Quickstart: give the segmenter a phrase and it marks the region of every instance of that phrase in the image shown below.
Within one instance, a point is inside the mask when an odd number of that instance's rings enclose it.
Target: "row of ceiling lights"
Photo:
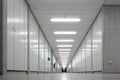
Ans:
[[[60,53],[60,57],[62,58],[62,64],[64,68],[66,66],[66,62],[69,55],[70,52],[71,54],[71,48],[74,46],[70,44],[66,45],[62,44],[63,45],[58,45],[56,46],[60,49],[58,49],[58,53]],[[78,18],[51,18],[50,21],[53,22],[79,22],[82,20]],[[53,34],[58,35],[75,35],[78,33],[75,31],[56,31],[54,32],[53,33]],[[61,43],[67,43],[65,42],[69,43],[68,42],[72,43],[75,41],[72,39],[57,39],[56,42]]]
[[[69,49],[73,46],[71,45],[57,45],[57,47],[61,48],[65,47],[63,48],[68,48],[66,49],[59,50],[58,48],[59,53],[66,53],[70,53],[71,49]],[[76,35],[78,33],[74,31],[55,31],[54,34],[59,35]],[[56,42],[61,43],[70,42],[74,42],[74,40],[72,39],[57,39]],[[61,52],[61,51],[62,51],[63,52]]]
[[[66,45],[62,44],[63,45],[57,45],[58,49],[59,47],[58,52],[61,53],[62,53],[61,57],[63,57],[61,58],[65,57],[63,54],[63,53],[67,55],[67,57],[70,52],[71,54],[71,48],[74,46],[70,44]],[[79,18],[51,18],[50,21],[53,22],[79,22],[82,20]],[[54,32],[53,33],[53,34],[58,35],[75,35],[78,33],[75,31],[56,31]],[[61,43],[67,43],[65,42],[69,43],[67,42],[72,43],[75,41],[72,39],[57,39],[56,42]],[[64,62],[63,60],[62,63]]]

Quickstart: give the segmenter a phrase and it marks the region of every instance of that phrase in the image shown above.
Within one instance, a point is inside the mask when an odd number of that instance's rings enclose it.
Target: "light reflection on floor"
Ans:
[[[39,74],[35,73],[31,73],[28,75],[25,74],[27,73],[18,72],[20,73],[14,72],[15,73],[10,72],[5,75],[3,76],[0,76],[0,80],[120,80],[120,74],[102,74],[98,73],[100,74],[96,73],[98,74],[94,73],[96,74],[92,74],[86,73],[87,74],[83,73],[41,73]]]

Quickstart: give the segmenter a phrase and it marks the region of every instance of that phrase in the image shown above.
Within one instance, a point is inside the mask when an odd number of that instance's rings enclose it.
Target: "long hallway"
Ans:
[[[0,0],[0,80],[120,80],[120,0]]]

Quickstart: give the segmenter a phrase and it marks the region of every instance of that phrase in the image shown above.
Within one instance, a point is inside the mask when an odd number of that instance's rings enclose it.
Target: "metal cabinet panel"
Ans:
[[[30,13],[29,17],[30,15],[29,20],[30,18],[29,22],[30,20],[29,25],[29,27],[30,31],[29,29],[30,33],[30,71],[38,71],[38,26],[31,13]]]
[[[79,47],[79,54],[78,52],[79,56],[79,70],[77,71],[81,72],[82,70],[82,58],[81,49]]]
[[[44,59],[44,52],[45,54],[44,49],[44,38],[42,32],[40,30],[40,71],[44,71],[44,62],[45,64]]]
[[[7,69],[10,70],[27,70],[28,63],[27,62],[29,56],[30,60],[30,71],[45,71],[49,72],[51,69],[51,61],[48,61],[48,57],[52,58],[51,57],[51,49],[48,45],[48,44],[41,31],[38,27],[39,27],[30,10],[29,11],[29,16],[28,13],[28,7],[25,2],[24,0],[7,0],[7,17],[8,15],[7,22],[7,46]],[[28,44],[28,30],[29,32],[29,40],[30,42]],[[28,46],[29,48],[29,52],[30,56],[26,55],[28,54]],[[26,20],[30,19],[29,20],[29,21]],[[29,30],[26,29],[30,28],[29,29]],[[29,44],[30,46],[27,45]],[[29,27],[28,25],[29,23]],[[55,62],[56,64],[56,61]]]
[[[50,59],[48,62],[48,72],[52,71],[51,70],[51,50],[49,46],[48,47],[48,56]]]
[[[84,73],[86,65],[85,58],[86,58],[85,55],[86,57],[85,48],[85,40],[82,45],[82,70]]]
[[[23,43],[24,41],[25,39],[26,41],[27,36],[26,31],[27,33],[27,7],[24,1],[20,0],[9,0],[7,1],[8,13],[8,17],[7,19],[8,23],[7,28],[8,32],[7,45],[8,43],[7,52],[8,55],[7,62],[8,60],[7,65],[8,65],[7,68],[9,70],[26,70],[27,64],[27,55],[26,57],[27,53],[27,46],[26,48],[27,43]]]
[[[92,67],[92,47],[91,49],[92,45],[92,42],[91,44],[92,40],[92,36],[91,35],[92,32],[91,29],[86,37],[86,50],[85,48],[86,52],[86,71],[91,71]]]
[[[102,68],[101,70],[102,66],[102,58],[101,47],[102,43],[101,30],[101,15],[99,15],[93,26],[92,39],[92,47],[93,61],[93,71],[102,71]]]
[[[17,0],[15,2],[15,17],[16,21],[15,26],[15,45],[14,49],[15,53],[15,62],[14,60],[15,64],[15,70],[26,70],[27,64],[26,66],[27,59],[27,55],[26,57],[27,53],[27,49],[26,51],[27,48],[26,46],[27,44],[20,41],[25,40],[26,40],[27,36],[26,34],[27,30],[27,22],[26,24],[27,18],[26,19],[27,13],[27,7],[25,3],[23,2],[25,1]]]
[[[45,42],[45,71],[48,72],[48,68],[49,66],[48,63],[49,65],[48,60],[48,45],[46,41]]]
[[[8,8],[7,13],[7,17],[8,15],[7,22],[7,69],[9,70],[13,70],[14,68],[14,24],[11,20],[13,19],[14,15],[14,3],[13,5],[14,0],[10,0],[12,1],[8,0],[7,3],[7,10]]]

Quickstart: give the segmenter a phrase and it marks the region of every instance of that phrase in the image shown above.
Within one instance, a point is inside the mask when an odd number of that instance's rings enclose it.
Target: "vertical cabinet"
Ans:
[[[38,47],[39,49],[38,44],[38,40],[39,42],[38,37],[38,26],[33,17],[31,13],[29,15],[29,42],[30,40],[29,45],[30,45],[29,49],[30,47],[29,52],[30,52],[29,54],[30,56],[29,55],[30,59],[30,71],[38,71]]]
[[[7,13],[8,18],[7,19],[7,34],[8,32],[7,37],[7,64],[8,62],[7,66],[7,69],[10,70],[27,70],[27,43],[25,42],[27,39],[27,7],[25,3],[26,2],[24,2],[20,0],[8,0],[7,3],[8,12]]]

